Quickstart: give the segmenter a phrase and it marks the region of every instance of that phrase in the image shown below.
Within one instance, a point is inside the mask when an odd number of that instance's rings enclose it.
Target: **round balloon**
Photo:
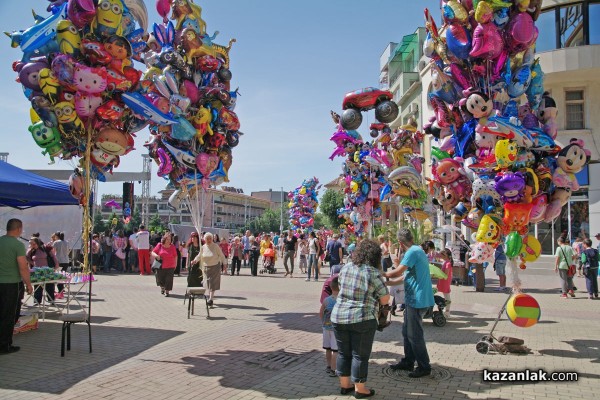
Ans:
[[[528,235],[523,239],[520,253],[523,260],[526,261],[534,261],[540,256],[541,252],[541,243],[532,235]]]
[[[530,327],[534,325],[539,321],[541,314],[540,306],[536,300],[531,296],[526,294],[521,293],[513,296],[508,302],[506,309],[507,318],[515,325],[521,327]]]

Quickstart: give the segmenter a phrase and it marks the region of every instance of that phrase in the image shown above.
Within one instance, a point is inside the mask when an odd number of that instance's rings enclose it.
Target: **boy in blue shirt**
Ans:
[[[320,316],[322,320],[323,334],[323,347],[326,351],[326,364],[327,362],[326,373],[331,377],[336,377],[336,362],[338,349],[333,326],[331,320],[331,313],[335,305],[338,293],[339,293],[339,283],[337,275],[331,281],[330,286],[332,294],[324,299],[320,311]]]

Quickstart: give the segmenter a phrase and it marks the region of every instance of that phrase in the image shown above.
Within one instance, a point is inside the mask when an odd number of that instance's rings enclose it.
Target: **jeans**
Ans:
[[[293,273],[294,267],[294,255],[295,251],[293,250],[286,250],[284,254],[284,258],[283,261],[286,272],[287,273]],[[288,260],[290,260],[291,266],[291,270],[288,269]]]
[[[307,278],[310,279],[311,277],[312,268],[314,267],[315,275],[315,279],[318,279],[318,274],[319,270],[318,265],[317,254],[309,254],[308,259],[308,273]]]
[[[351,324],[333,324],[338,350],[338,355],[336,365],[336,373],[340,376],[345,377],[350,376],[354,383],[363,383],[367,381],[368,371],[368,365],[377,326],[377,323],[375,319],[365,321]]]
[[[108,251],[107,250],[104,254],[104,261],[103,268],[103,272],[110,272],[112,257],[112,252]]]
[[[7,350],[12,343],[13,332],[19,301],[19,283],[0,283],[0,349]]]
[[[573,281],[572,277],[569,277],[567,273],[568,269],[560,269],[558,270],[561,281],[562,287],[562,293],[566,294],[568,291],[573,290]]]
[[[587,274],[585,275],[586,279],[586,285],[588,293],[591,297],[593,295],[598,296],[598,268],[594,268],[596,269],[589,269],[587,270]]]
[[[407,304],[404,313],[404,322],[402,332],[404,339],[404,357],[401,362],[410,365],[414,365],[415,360],[419,368],[423,370],[431,370],[430,361],[425,342],[422,324],[422,318],[426,311],[426,308],[414,308],[408,305]]]
[[[232,257],[231,270],[231,275],[233,276],[236,269],[237,266],[237,274],[239,275],[240,270],[241,266],[241,260],[239,257],[235,256]]]

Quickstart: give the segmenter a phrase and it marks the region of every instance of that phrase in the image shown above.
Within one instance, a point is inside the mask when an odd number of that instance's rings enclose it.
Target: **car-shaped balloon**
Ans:
[[[393,96],[390,91],[382,90],[373,87],[369,87],[347,93],[343,101],[342,107],[344,111],[341,117],[341,124],[344,129],[349,130],[354,130],[358,128],[362,122],[362,118],[361,111],[367,111],[375,108],[375,116],[377,120],[383,123],[391,123],[397,118],[399,111],[397,104],[392,100]]]

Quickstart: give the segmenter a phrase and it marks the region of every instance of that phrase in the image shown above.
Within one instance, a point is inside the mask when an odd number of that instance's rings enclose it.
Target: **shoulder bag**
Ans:
[[[576,267],[574,264],[570,264],[571,265],[568,265],[567,274],[568,277],[573,277],[576,273]],[[568,264],[567,258],[563,248],[560,246],[565,262],[566,263]]]

